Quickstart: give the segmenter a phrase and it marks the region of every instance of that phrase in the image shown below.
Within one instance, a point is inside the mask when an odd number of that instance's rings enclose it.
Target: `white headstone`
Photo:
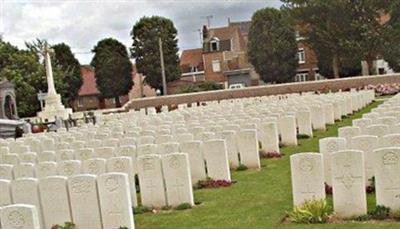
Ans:
[[[187,154],[183,153],[173,153],[162,156],[162,165],[165,182],[166,187],[167,199],[168,205],[173,207],[185,203],[192,205],[194,205],[194,200],[193,195],[192,184],[190,174],[190,167],[188,158]]]
[[[154,207],[161,207],[166,206],[167,203],[166,200],[164,183],[162,174],[161,159],[159,155],[149,154],[148,155],[138,156],[138,173],[142,204],[143,206]]]
[[[367,214],[367,203],[366,198],[364,168],[364,157],[362,151],[350,150],[343,150],[332,154],[333,197],[334,212],[340,217],[351,217],[363,215]]]
[[[296,114],[298,129],[299,134],[308,135],[309,137],[313,137],[312,127],[311,120],[311,112],[306,110],[301,110],[303,111],[298,111]]]
[[[296,121],[294,116],[281,116],[279,120],[279,125],[281,136],[281,140],[283,145],[290,146],[296,146],[297,144],[297,138]]]
[[[85,175],[80,175],[74,176],[68,179],[68,188],[70,199],[70,203],[73,221],[77,228],[103,229],[102,224],[100,210],[96,180],[96,176],[84,174]]]
[[[345,127],[338,128],[338,137],[341,137],[346,139],[346,144],[349,146],[353,145],[352,144],[351,139],[356,136],[361,135],[361,132],[359,127],[347,126]]]
[[[292,187],[294,205],[296,206],[301,205],[310,200],[316,200],[325,199],[325,195],[324,174],[322,154],[314,153],[298,153],[290,156]]]
[[[37,159],[39,163],[41,162],[52,161],[56,161],[56,155],[54,151],[44,151],[37,154]]]
[[[188,142],[184,142],[180,144],[180,152],[188,154],[191,173],[192,184],[196,183],[201,180],[205,180],[207,176],[206,175],[205,165],[203,157],[203,153],[202,142],[200,141],[190,141]]]
[[[99,147],[101,148],[96,148],[95,151],[95,157],[97,158],[101,158],[108,159],[112,157],[115,157],[115,148],[111,147]]]
[[[34,164],[30,163],[21,163],[19,164],[14,166],[13,170],[14,174],[14,178],[16,179],[21,178],[34,178],[35,176],[35,168]]]
[[[14,178],[13,171],[13,167],[15,166],[8,164],[0,164],[0,179],[11,180],[15,179]]]
[[[365,170],[365,175],[366,183],[369,183],[369,181],[374,175],[374,160],[373,151],[379,147],[378,144],[378,138],[377,136],[367,135],[361,135],[352,138],[351,147],[348,147],[355,150],[359,150],[364,152]]]
[[[129,184],[128,177],[125,173],[107,173],[99,176],[98,179],[98,185],[102,218],[103,228],[117,229],[123,226],[129,229],[135,229],[133,218],[134,220],[133,215]]]
[[[82,161],[94,158],[95,156],[94,149],[92,148],[86,148],[82,149],[79,149],[75,151],[75,159],[78,160]]]
[[[166,143],[160,144],[158,146],[158,150],[159,154],[163,155],[166,154],[179,152],[179,143],[175,142],[170,142]]]
[[[41,178],[49,176],[53,176],[57,175],[57,170],[58,164],[55,162],[42,162],[35,165],[35,173],[37,178]]]
[[[81,162],[76,160],[70,160],[68,161],[62,161],[58,163],[58,167],[57,169],[58,175],[63,176],[69,177],[75,175],[77,175],[81,173]]]
[[[203,153],[205,160],[207,164],[208,177],[217,180],[223,180],[230,181],[231,179],[229,167],[228,157],[227,155],[226,144],[224,140],[220,140],[216,139],[218,140],[213,140],[207,141],[203,143]]]
[[[10,185],[11,180],[0,179],[0,194],[1,192],[0,199],[0,207],[12,204],[11,192]]]
[[[262,140],[261,138],[262,148],[267,152],[275,152],[279,153],[280,152],[279,147],[279,137],[277,128],[277,124],[274,122],[265,122],[267,123],[263,123],[261,127],[262,129]]]
[[[82,172],[85,174],[98,175],[102,174],[106,172],[106,161],[108,160],[101,158],[94,158],[92,159],[86,160],[82,162]]]
[[[31,163],[36,164],[37,162],[37,154],[32,152],[27,152],[29,153],[26,153],[19,155],[20,159],[20,162],[23,163]]]
[[[331,157],[332,153],[342,150],[346,149],[346,140],[343,138],[331,137],[326,138],[320,139],[319,144],[319,149],[321,154],[323,154],[324,165],[324,169],[325,181],[328,185],[332,186],[332,172],[331,165],[332,161]]]
[[[312,105],[314,106],[310,106],[311,116],[311,118],[313,129],[320,130],[325,130],[326,128],[325,123],[326,125],[325,118],[325,113],[323,107],[319,105]]]
[[[131,157],[115,157],[107,160],[106,166],[107,168],[107,172],[113,172],[124,173],[128,175],[129,185],[129,189],[131,193],[130,195],[131,197],[131,201],[134,207],[138,206],[136,192],[135,175],[132,163],[132,161]]]
[[[66,222],[72,222],[71,213],[69,203],[69,199],[67,187],[67,178],[60,176],[51,176],[39,180],[39,186],[40,196],[41,202],[45,228],[53,228],[51,227],[58,224],[62,225]]]
[[[41,229],[40,223],[37,211],[35,207],[31,205],[21,204],[14,204],[16,205],[11,205],[1,208],[0,209],[0,223],[4,229]]]
[[[12,181],[11,186],[11,190],[13,202],[16,204],[28,204],[32,205],[36,207],[39,218],[40,225],[43,225],[42,215],[41,210],[41,206],[38,187],[38,180],[34,178],[22,178]]]
[[[237,142],[238,148],[240,155],[241,164],[242,164],[249,168],[256,169],[260,169],[261,165],[260,162],[259,149],[258,144],[257,131],[255,130],[243,130],[238,132],[237,137]]]
[[[388,207],[393,210],[397,210],[400,209],[400,175],[400,147],[388,147],[386,148],[381,148],[374,151],[374,159],[375,177],[376,197],[377,205],[382,205]]]

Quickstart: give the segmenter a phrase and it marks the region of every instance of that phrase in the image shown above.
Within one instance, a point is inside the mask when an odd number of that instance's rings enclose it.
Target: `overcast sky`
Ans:
[[[71,46],[73,51],[82,64],[89,64],[92,57],[91,50],[98,40],[108,37],[113,37],[124,43],[128,48],[131,44],[130,31],[137,20],[144,16],[158,15],[167,17],[173,21],[178,31],[180,49],[196,48],[200,47],[200,36],[198,31],[207,21],[204,17],[212,14],[211,27],[226,26],[228,17],[233,21],[249,20],[255,10],[266,7],[279,7],[281,4],[279,0],[187,0],[61,0],[3,0],[3,8],[1,12],[3,24],[0,20],[0,32],[4,31],[4,39],[21,48],[25,47],[24,42],[37,38],[46,39],[52,44],[64,42]]]

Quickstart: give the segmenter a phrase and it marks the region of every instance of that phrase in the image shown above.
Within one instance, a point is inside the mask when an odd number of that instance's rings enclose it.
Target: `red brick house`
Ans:
[[[95,73],[93,67],[89,65],[81,66],[81,74],[83,79],[83,83],[79,91],[78,96],[72,103],[72,107],[74,111],[82,111],[115,108],[116,106],[115,99],[113,98],[106,99],[102,98],[100,93],[97,88],[96,85]],[[133,66],[132,77],[134,84],[130,92],[126,95],[120,97],[121,104],[125,104],[127,102],[131,99],[139,97],[142,91],[145,96],[155,96],[155,90],[146,85],[143,85],[143,88],[140,88],[140,77],[143,81],[143,76],[135,71],[137,67]]]

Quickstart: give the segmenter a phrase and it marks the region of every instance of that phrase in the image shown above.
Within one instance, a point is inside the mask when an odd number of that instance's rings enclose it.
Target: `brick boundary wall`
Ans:
[[[148,107],[155,107],[165,105],[172,105],[185,104],[208,101],[229,99],[273,95],[304,92],[315,91],[326,92],[330,91],[347,90],[351,88],[362,88],[368,85],[373,85],[389,83],[400,83],[400,74],[392,74],[388,75],[362,76],[355,77],[325,80],[279,84],[262,86],[251,87],[240,89],[232,89],[202,92],[183,94],[137,99],[133,99],[123,106],[122,111],[127,111],[131,109],[138,109]]]

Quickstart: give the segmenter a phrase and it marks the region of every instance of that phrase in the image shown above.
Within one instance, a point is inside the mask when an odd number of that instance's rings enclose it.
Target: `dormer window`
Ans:
[[[210,44],[210,51],[219,51],[220,47],[219,46],[219,39],[215,37],[211,39]]]

